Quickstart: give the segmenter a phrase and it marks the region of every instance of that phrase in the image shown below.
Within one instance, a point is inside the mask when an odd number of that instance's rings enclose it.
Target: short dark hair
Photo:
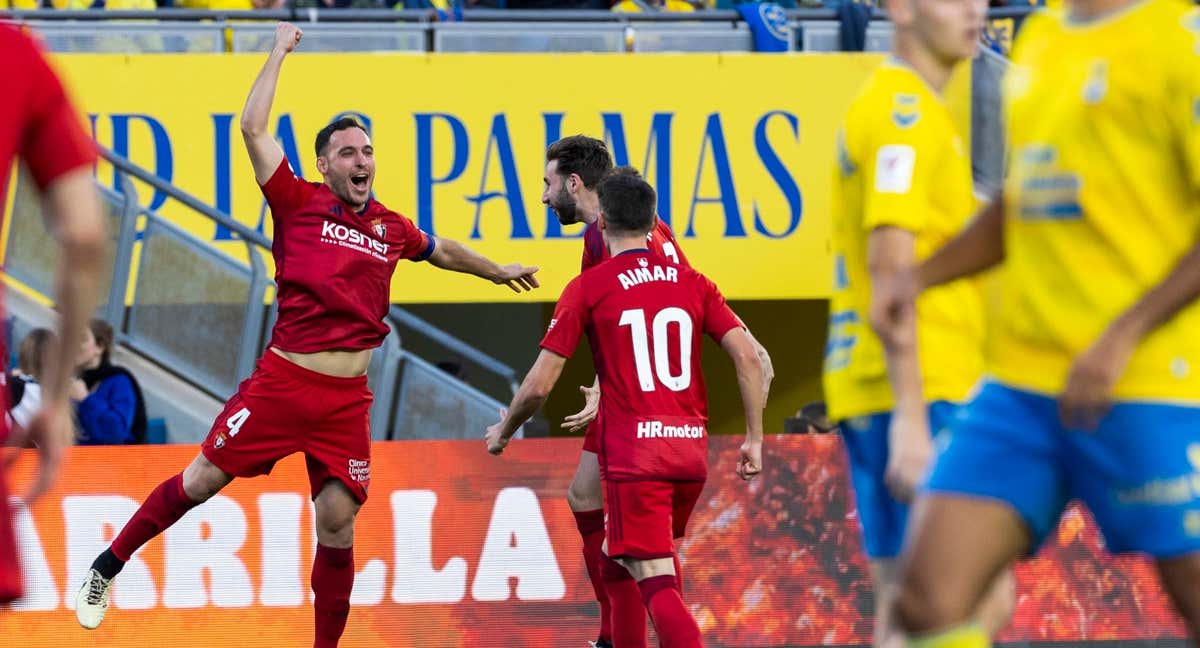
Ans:
[[[574,135],[560,139],[549,147],[546,154],[546,163],[557,160],[557,171],[563,178],[575,173],[581,178],[586,188],[594,190],[599,182],[613,167],[612,157],[604,141],[582,135]]]
[[[607,225],[619,231],[633,233],[648,233],[653,227],[656,211],[657,197],[654,188],[641,177],[634,169],[631,174],[628,167],[623,167],[603,177],[597,188],[600,205]]]
[[[611,169],[606,176],[628,176],[636,178],[642,178],[641,172],[633,166],[621,166]]]
[[[315,144],[315,152],[318,157],[322,156],[325,150],[328,145],[333,133],[352,128],[358,128],[367,134],[366,128],[354,117],[347,116],[343,116],[330,123],[319,131],[316,137]]]

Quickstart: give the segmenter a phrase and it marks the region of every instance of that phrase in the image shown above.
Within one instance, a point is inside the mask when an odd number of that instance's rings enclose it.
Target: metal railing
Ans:
[[[268,342],[275,312],[265,297],[275,288],[261,255],[270,253],[271,240],[260,232],[233,219],[124,158],[102,148],[103,158],[115,168],[117,190],[99,185],[112,237],[106,253],[105,298],[99,312],[118,330],[118,341],[218,399],[228,397],[251,371]],[[373,355],[368,377],[376,396],[370,417],[375,438],[473,438],[518,386],[517,371],[395,305],[386,317],[392,333]],[[6,250],[6,270],[10,276],[45,296],[52,292],[55,247],[40,218],[40,205],[34,187],[23,172],[18,174]],[[230,230],[246,247],[246,260],[236,258],[187,232],[139,203],[133,183],[134,178]],[[401,348],[401,331],[425,336],[447,354],[493,375],[502,389],[490,395],[460,381]],[[440,412],[419,405],[410,395],[435,393],[446,411]]]
[[[406,52],[699,52],[754,51],[753,35],[736,10],[722,9],[686,12],[647,11],[632,13],[597,10],[535,10],[463,9],[463,21],[440,22],[432,10],[294,8],[244,11],[172,9],[123,11],[119,10],[0,10],[0,18],[23,22],[40,33],[49,49],[59,52],[162,53],[268,51],[273,42],[273,21],[286,20],[300,23],[307,33],[303,52],[399,51]],[[841,47],[837,12],[829,9],[794,9],[785,11],[790,51],[838,51]],[[891,24],[879,10],[867,28],[867,51],[882,51],[890,48]],[[1016,26],[1034,7],[1010,7],[990,10],[990,19],[1012,19]]]

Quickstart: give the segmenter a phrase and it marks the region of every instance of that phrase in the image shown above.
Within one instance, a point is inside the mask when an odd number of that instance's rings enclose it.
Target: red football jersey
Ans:
[[[24,160],[36,184],[43,188],[66,173],[93,163],[96,158],[96,148],[58,79],[38,47],[28,36],[9,25],[0,24],[0,86],[4,89],[0,96],[0,201],[5,195],[13,158],[18,155]]]
[[[600,380],[602,417],[598,417],[602,476],[614,480],[701,480],[707,476],[707,397],[700,365],[702,333],[719,341],[731,330],[742,326],[713,282],[691,268],[680,267],[645,249],[623,254],[574,278],[564,290],[541,347],[570,358],[581,336],[586,332]]]
[[[79,117],[65,93],[61,84],[37,46],[28,37],[11,26],[0,24],[0,118],[0,206],[7,198],[7,185],[14,157],[19,156],[24,160],[35,183],[43,189],[68,172],[93,163],[96,155],[94,144],[83,128]],[[4,477],[0,468],[0,603],[8,603],[23,594],[23,580]],[[0,417],[0,444],[6,440],[8,430],[7,417]],[[0,391],[0,405],[7,412],[7,389]],[[3,290],[0,284],[0,317],[3,317]],[[6,355],[0,346],[0,357]]]
[[[0,206],[7,197],[7,185],[14,159],[19,156],[25,163],[37,187],[44,188],[67,173],[94,164],[96,157],[96,149],[60,82],[37,45],[25,34],[8,25],[0,24],[0,84],[0,95]],[[7,434],[7,424],[0,419],[0,443]],[[3,289],[0,285],[0,318],[3,317]],[[0,583],[0,601],[4,587]],[[0,395],[0,405],[6,400]]]
[[[677,243],[672,230],[663,220],[657,219],[655,228],[647,236],[647,247],[651,252],[676,264],[687,267],[691,267],[682,250]],[[584,228],[584,247],[581,263],[581,273],[609,259],[610,255],[598,225],[598,221],[593,221]]]
[[[307,353],[338,349],[358,350],[379,347],[389,330],[384,320],[390,305],[390,281],[399,259],[424,260],[432,254],[436,242],[407,219],[371,199],[361,214],[356,212],[323,184],[307,182],[295,176],[286,159],[262,188],[272,212],[274,229],[273,254],[276,266],[278,316],[270,344],[284,351]]]

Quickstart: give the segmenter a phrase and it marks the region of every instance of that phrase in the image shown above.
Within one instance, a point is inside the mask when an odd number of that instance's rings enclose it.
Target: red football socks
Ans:
[[[336,648],[345,628],[349,612],[351,595],[355,573],[352,547],[336,548],[318,544],[311,577],[311,584],[315,597],[315,637],[313,648]]]
[[[583,541],[583,554],[588,575],[596,598],[600,605],[601,624],[599,638],[608,641],[612,640],[610,620],[610,601],[606,591],[606,585],[601,573],[601,549],[604,539],[604,518],[602,508],[590,511],[574,512],[577,526]]]
[[[605,580],[606,590],[611,603],[611,617],[612,639],[614,648],[647,648],[646,611],[637,583],[624,567],[606,556],[601,555],[601,570]]]
[[[675,577],[671,575],[664,575],[644,579],[638,583],[644,601],[659,637],[662,648],[701,648],[700,632],[697,624],[687,609],[681,597]]]
[[[114,556],[123,562],[127,562],[135,551],[179,520],[190,510],[199,504],[188,497],[184,490],[182,474],[178,474],[159,485],[146,499],[111,544],[111,550]]]

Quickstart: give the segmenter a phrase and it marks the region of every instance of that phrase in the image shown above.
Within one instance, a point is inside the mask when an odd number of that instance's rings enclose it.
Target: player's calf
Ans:
[[[638,587],[642,594],[644,604],[660,637],[660,643],[663,648],[698,648],[702,646],[699,627],[683,602],[674,573],[652,576],[638,581]]]
[[[106,615],[111,584],[135,551],[183,517],[188,511],[208,499],[231,481],[233,477],[210,462],[201,453],[182,474],[177,474],[156,487],[117,535],[111,546],[96,558],[76,597],[76,614],[78,622],[85,628],[92,629],[98,627]]]

